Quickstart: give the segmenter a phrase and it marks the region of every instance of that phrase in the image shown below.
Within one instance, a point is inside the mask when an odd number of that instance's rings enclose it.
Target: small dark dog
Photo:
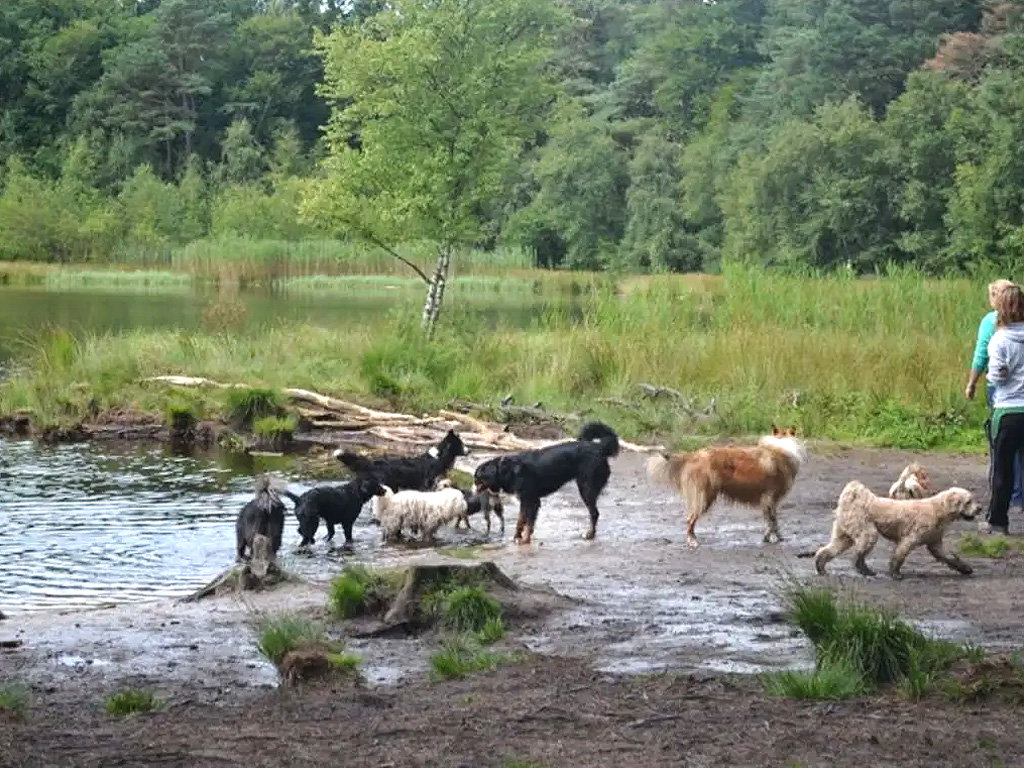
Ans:
[[[286,508],[281,498],[280,492],[274,487],[270,477],[264,476],[258,479],[254,498],[245,504],[239,512],[236,523],[236,550],[238,561],[247,560],[252,557],[254,540],[257,535],[264,535],[270,540],[271,552],[276,556],[282,541]]]
[[[609,458],[618,455],[619,445],[616,433],[602,422],[590,422],[583,426],[577,440],[548,447],[494,458],[482,463],[474,473],[475,488],[497,493],[504,492],[514,494],[519,498],[520,510],[514,540],[526,544],[530,543],[542,499],[558,490],[571,480],[575,480],[581,497],[590,514],[590,524],[584,536],[587,540],[595,538],[599,514],[596,503],[610,476]]]
[[[383,486],[374,478],[364,476],[339,486],[321,486],[314,488],[299,496],[285,492],[295,503],[295,514],[298,520],[301,539],[300,548],[312,545],[321,517],[324,521],[327,529],[326,541],[331,541],[335,534],[335,525],[341,524],[344,534],[346,547],[353,543],[352,528],[364,505],[374,496],[384,495]]]
[[[436,481],[450,471],[457,457],[467,455],[467,451],[462,441],[453,430],[449,430],[443,439],[426,453],[416,456],[389,456],[370,458],[345,450],[335,451],[334,456],[357,475],[370,476],[395,491],[404,490],[428,491],[433,489]]]

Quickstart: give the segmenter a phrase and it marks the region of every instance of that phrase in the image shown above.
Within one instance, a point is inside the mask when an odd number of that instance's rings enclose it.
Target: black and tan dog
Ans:
[[[268,476],[262,476],[257,480],[255,496],[240,509],[236,522],[236,553],[239,561],[248,560],[253,556],[255,538],[259,535],[267,537],[270,541],[271,554],[276,555],[280,547],[282,540],[286,508],[281,498],[281,493]]]
[[[519,497],[520,509],[514,541],[530,544],[542,499],[558,490],[571,480],[575,480],[581,497],[590,514],[590,524],[583,538],[590,540],[595,537],[599,514],[597,500],[610,476],[609,458],[616,456],[619,450],[619,442],[616,433],[602,422],[591,422],[583,426],[577,440],[491,459],[482,463],[474,473],[475,490],[486,490],[492,493],[509,493]]]

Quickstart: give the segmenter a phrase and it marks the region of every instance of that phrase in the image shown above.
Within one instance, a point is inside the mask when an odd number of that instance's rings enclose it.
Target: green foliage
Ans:
[[[762,675],[760,679],[763,687],[769,695],[782,698],[814,700],[839,700],[858,696],[865,692],[865,682],[862,672],[851,662],[842,661],[823,666],[810,671],[787,671]]]
[[[505,629],[504,622],[500,616],[492,616],[486,620],[482,626],[474,634],[475,639],[482,645],[490,645],[495,643],[502,639],[505,635]]]
[[[793,622],[815,646],[816,668],[812,673],[782,673],[763,677],[764,686],[771,694],[804,698],[845,698],[876,687],[897,684],[912,698],[919,698],[931,690],[940,675],[944,675],[955,662],[975,655],[975,649],[950,642],[927,637],[888,611],[849,602],[839,602],[832,590],[795,585],[789,588],[784,596]]]
[[[292,415],[282,417],[276,416],[266,416],[254,419],[252,423],[252,430],[254,435],[272,438],[288,435],[292,435],[297,427],[297,418]]]
[[[960,540],[959,547],[960,553],[967,556],[997,559],[1004,557],[1009,553],[1024,551],[1024,542],[1012,539],[1000,534],[992,535],[984,537],[969,533],[963,535]]]
[[[274,240],[268,251],[319,250],[326,232],[380,248],[379,273],[408,269],[395,252],[419,267],[451,254],[459,272],[472,246],[480,263],[509,266],[493,248],[498,241],[521,246],[535,266],[641,271],[712,271],[737,258],[792,271],[845,268],[868,273],[905,261],[935,274],[1003,269],[1024,263],[1023,123],[1024,28],[1018,4],[959,0],[916,0],[671,2],[667,0],[439,0],[273,3],[250,0],[170,0],[143,3],[7,0],[1,5],[0,260],[169,262],[190,246],[206,255],[212,242]],[[334,275],[353,261],[304,261]],[[239,258],[205,273],[236,279]]]
[[[257,623],[257,649],[274,664],[278,665],[289,652],[301,647],[322,647],[334,650],[336,644],[329,639],[323,626],[315,621],[303,617],[291,615],[283,615],[272,617],[261,617]]]
[[[493,624],[501,620],[501,604],[480,587],[461,587],[446,593],[440,606],[441,622],[446,628],[462,633],[470,633],[483,632],[486,628],[489,633],[494,633],[498,628]]]
[[[105,709],[108,714],[116,716],[127,716],[155,711],[163,706],[163,702],[151,691],[136,689],[125,689],[107,697],[104,703]]]
[[[483,649],[472,639],[457,638],[457,639],[445,641],[441,649],[430,655],[429,662],[433,680],[446,680],[459,679],[474,673],[493,670],[504,664],[520,662],[525,657],[520,653],[499,653]]]
[[[18,719],[23,719],[30,700],[30,695],[28,689],[20,685],[6,684],[0,687],[0,716],[4,715]]]
[[[281,394],[277,389],[261,388],[234,388],[227,393],[227,406],[230,420],[241,428],[251,428],[259,419],[283,417],[284,409],[284,402]]]
[[[329,605],[332,615],[341,619],[352,618],[365,613],[381,602],[380,593],[389,589],[389,580],[385,575],[360,565],[348,565],[342,573],[331,581],[329,593]]]

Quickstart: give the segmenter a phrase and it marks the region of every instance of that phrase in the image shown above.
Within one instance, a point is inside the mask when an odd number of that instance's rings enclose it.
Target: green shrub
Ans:
[[[112,695],[105,700],[105,708],[108,714],[122,716],[151,712],[161,707],[163,703],[152,691],[134,689],[126,689]]]
[[[260,652],[274,664],[279,665],[284,657],[291,651],[304,646],[318,646],[330,649],[336,645],[330,641],[323,626],[307,618],[285,615],[276,617],[262,618],[258,623],[258,637],[257,646]]]

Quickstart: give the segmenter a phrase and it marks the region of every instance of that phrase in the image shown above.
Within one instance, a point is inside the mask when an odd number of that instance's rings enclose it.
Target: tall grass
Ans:
[[[812,672],[786,672],[762,676],[762,682],[768,694],[797,698],[827,699],[847,698],[877,687],[901,684],[910,697],[919,698],[929,690],[937,676],[945,672],[958,660],[977,656],[977,650],[951,642],[927,637],[889,611],[847,601],[841,602],[832,590],[796,585],[787,590],[785,596],[792,621],[815,646],[816,665]]]
[[[131,403],[160,412],[168,390],[138,385],[139,377],[181,372],[260,387],[296,386],[419,411],[445,406],[453,397],[493,404],[511,392],[518,403],[542,402],[545,407],[605,418],[626,436],[640,439],[658,434],[672,441],[694,433],[745,435],[761,433],[773,423],[794,423],[805,436],[911,448],[951,447],[980,449],[985,400],[965,401],[961,390],[978,322],[986,310],[984,283],[966,280],[927,280],[904,272],[873,280],[789,277],[759,271],[727,269],[721,279],[663,276],[594,283],[576,318],[560,307],[537,315],[528,328],[483,324],[478,316],[460,311],[457,298],[451,296],[433,343],[423,341],[414,314],[391,313],[352,325],[344,334],[316,326],[276,325],[243,335],[137,331],[80,338],[55,363],[50,342],[31,352],[25,369],[0,386],[0,412],[27,407],[45,418],[83,412],[92,397],[102,406]],[[680,390],[691,403],[638,399],[637,383],[648,382]],[[702,413],[713,397],[716,409]]]
[[[169,256],[169,266],[176,270],[198,276],[250,281],[264,281],[304,275],[411,275],[411,270],[385,250],[361,243],[310,239],[298,241],[271,240],[232,236],[224,236],[219,238],[198,240],[172,251]],[[533,265],[530,255],[521,249],[500,248],[489,252],[470,250],[458,255],[455,264],[458,272],[468,274],[492,274],[527,269]],[[396,252],[423,268],[437,258],[430,243],[408,243],[397,246]],[[139,254],[141,263],[156,266],[147,260],[148,254]]]

